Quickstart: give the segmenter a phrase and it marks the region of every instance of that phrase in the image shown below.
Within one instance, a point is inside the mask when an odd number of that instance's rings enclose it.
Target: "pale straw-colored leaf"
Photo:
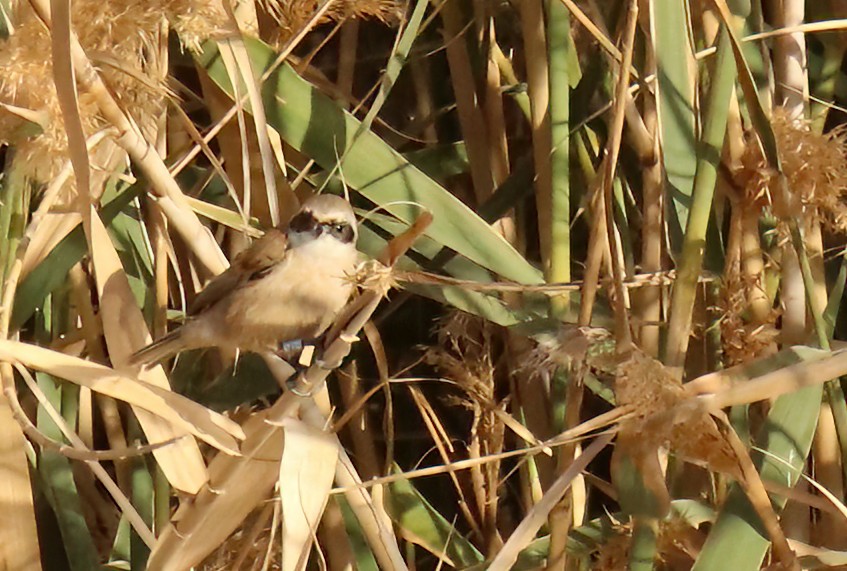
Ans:
[[[789,540],[789,544],[798,556],[798,562],[801,569],[832,569],[836,568],[840,569],[847,565],[847,552],[820,547],[810,545],[797,540]]]
[[[27,459],[27,444],[20,426],[15,420],[5,397],[0,394],[0,464],[3,474],[0,478],[0,506],[3,516],[0,520],[0,568],[11,570],[31,570],[36,571],[41,569],[41,561],[29,470],[29,463]],[[4,374],[13,375],[7,364],[3,364]]]
[[[261,237],[262,233],[255,227],[245,223],[242,217],[239,213],[224,207],[220,206],[191,197],[186,197],[189,204],[194,211],[204,217],[234,229],[248,236],[255,238]]]
[[[298,399],[289,393],[285,395],[271,408],[251,416],[244,425],[245,438],[241,457],[217,455],[209,466],[209,485],[203,488],[193,502],[185,504],[175,515],[170,525],[165,528],[151,554],[147,568],[161,571],[182,571],[198,564],[226,539],[242,522],[253,509],[269,498],[279,477],[279,464],[283,448],[283,429],[278,423],[270,424],[267,419],[272,417],[281,419],[296,414]]]
[[[229,149],[223,149],[224,156],[233,175],[240,169],[242,180],[241,184],[242,196],[242,202],[239,208],[247,216],[252,215],[252,181],[250,164],[251,159],[245,115],[243,106],[239,104],[236,108],[237,116],[236,126],[238,130],[237,138],[234,133],[226,134],[220,142],[221,146],[226,145]],[[219,43],[221,58],[226,68],[235,90],[237,101],[243,86],[239,76],[230,44],[225,41]],[[236,149],[240,159],[237,163],[234,159]]]
[[[543,444],[527,427],[522,424],[509,413],[498,408],[493,408],[492,412],[498,419],[501,422],[529,445],[538,446]],[[551,457],[553,451],[549,446],[544,449],[544,453]]]
[[[48,349],[25,343],[5,340],[0,340],[0,362],[19,363],[30,369],[42,371],[146,410],[164,419],[185,431],[193,434],[213,446],[231,454],[238,454],[237,439],[244,438],[244,433],[238,424],[182,396],[165,389],[135,380],[111,368]]]
[[[339,442],[336,437],[292,418],[285,418],[282,424],[284,432],[284,445],[279,474],[279,490],[282,509],[282,571],[297,571],[305,568],[313,540],[328,499],[336,469]]]
[[[393,531],[390,520],[384,508],[362,485],[362,480],[347,453],[341,449],[336,472],[336,484],[346,487],[345,497],[351,510],[355,515],[374,555],[384,569],[405,570],[407,566],[399,550],[396,537]],[[375,492],[380,491],[377,486]]]
[[[219,43],[223,54],[226,50],[230,51],[234,61],[234,66],[239,73],[247,91],[247,95],[251,103],[252,114],[259,151],[272,226],[276,226],[280,223],[279,210],[279,201],[275,183],[273,163],[274,154],[269,139],[266,119],[258,82],[250,59],[242,38],[228,38],[228,39]],[[285,166],[284,160],[281,164],[284,172]],[[249,172],[249,167],[244,170]]]
[[[821,385],[830,380],[847,374],[847,349],[829,353],[796,346],[793,350],[797,351],[807,360],[771,371],[741,383],[733,383],[730,387],[711,394],[698,397],[708,410],[717,410],[739,404],[746,404],[762,400],[772,399],[785,394],[794,392],[808,386]],[[720,376],[717,372],[707,376],[713,379]]]
[[[127,364],[130,355],[150,342],[151,338],[142,314],[137,305],[119,258],[109,235],[98,214],[91,212],[91,254],[100,302],[100,314],[103,326],[104,337],[113,366],[121,367]],[[188,493],[197,493],[208,478],[206,467],[196,442],[190,437],[178,439],[174,445],[157,450],[153,453],[169,481],[175,488]],[[188,435],[186,429],[179,429],[161,418],[143,409],[134,409],[135,413],[144,432],[150,441],[156,442]],[[162,367],[156,366],[148,369],[143,369],[137,374],[140,380],[165,389],[170,387]]]
[[[534,540],[538,531],[547,520],[550,512],[561,499],[573,481],[587,466],[612,440],[613,435],[604,435],[596,438],[570,466],[556,480],[545,493],[543,497],[527,514],[506,542],[489,567],[489,571],[506,571],[512,568],[520,552]]]
[[[68,150],[76,179],[78,198],[81,204],[88,203],[91,192],[90,183],[90,163],[85,141],[85,135],[80,114],[75,69],[70,47],[72,42],[73,33],[71,29],[71,0],[50,0],[52,22],[51,37],[52,64],[54,83],[68,141]]]

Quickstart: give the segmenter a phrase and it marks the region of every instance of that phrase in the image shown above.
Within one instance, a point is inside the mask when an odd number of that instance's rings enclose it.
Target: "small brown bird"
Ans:
[[[230,268],[212,280],[197,297],[188,312],[189,317],[182,326],[134,354],[129,361],[134,365],[157,362],[184,350],[206,347],[218,347],[226,352],[274,350],[282,342],[313,339],[325,331],[349,299],[354,286],[346,275],[354,271],[358,258],[356,247],[357,228],[354,214],[348,202],[336,196],[319,194],[305,203],[284,232],[275,227],[235,258]]]

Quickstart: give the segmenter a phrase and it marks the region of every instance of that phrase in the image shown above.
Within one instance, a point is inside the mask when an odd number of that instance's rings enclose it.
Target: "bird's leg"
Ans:
[[[317,386],[303,390],[303,384],[300,380],[306,370],[314,364],[325,370],[332,370],[338,368],[351,349],[348,344],[346,354],[328,361],[323,358],[326,352],[325,340],[311,339],[299,339],[278,344],[277,354],[291,364],[295,370],[295,374],[290,377],[286,383],[288,389],[298,396],[305,397],[310,397],[321,387]],[[295,361],[294,356],[300,354]],[[321,356],[315,358],[316,353]]]
[[[317,339],[297,339],[279,343],[277,351],[277,355],[284,359],[292,365],[295,372],[286,382],[286,388],[298,396],[307,398],[312,396],[315,391],[314,387],[305,391],[301,390],[299,381],[303,374],[313,363],[315,351],[318,344]],[[297,356],[296,360],[293,358]]]
[[[298,339],[281,342],[277,346],[277,355],[296,366],[298,365],[302,368],[307,368],[312,364],[315,352],[319,344],[317,339],[312,338],[310,339]]]

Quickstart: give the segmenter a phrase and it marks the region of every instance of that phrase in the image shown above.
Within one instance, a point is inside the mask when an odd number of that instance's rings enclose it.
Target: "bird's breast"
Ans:
[[[351,247],[339,248],[301,248],[290,249],[284,261],[263,277],[249,283],[231,297],[231,301],[225,309],[226,334],[242,349],[257,349],[275,345],[280,342],[297,339],[317,337],[327,328],[349,299],[354,285],[347,276],[354,270],[357,258],[356,250]]]

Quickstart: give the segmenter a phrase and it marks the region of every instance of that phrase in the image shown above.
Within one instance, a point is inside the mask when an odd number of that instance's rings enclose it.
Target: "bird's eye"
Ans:
[[[333,227],[333,233],[340,235],[343,233],[344,229],[344,225],[340,224],[335,224]]]

